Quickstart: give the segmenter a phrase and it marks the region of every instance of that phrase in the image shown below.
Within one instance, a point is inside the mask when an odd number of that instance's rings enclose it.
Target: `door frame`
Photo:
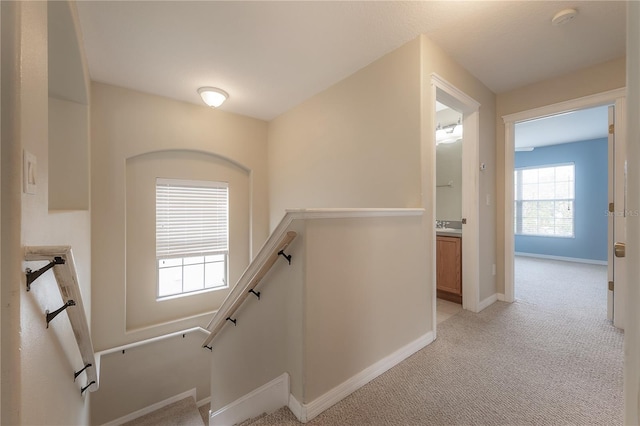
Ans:
[[[435,73],[431,77],[431,86],[432,126],[433,131],[431,137],[427,139],[430,143],[432,180],[432,207],[436,205],[436,181],[435,177],[436,159],[436,147],[435,134],[436,124],[435,104],[437,100],[463,113],[462,123],[464,128],[462,163],[462,217],[467,219],[467,223],[463,225],[462,242],[462,293],[463,309],[475,312],[480,312],[479,287],[479,228],[479,108],[481,104]],[[433,255],[431,261],[435,277],[436,263],[435,238],[435,224],[431,223],[433,233]],[[437,322],[436,317],[436,287],[434,279],[433,294],[433,319],[434,329]]]
[[[504,268],[504,301],[509,302],[514,302],[514,255],[515,245],[513,227],[514,227],[513,214],[514,196],[513,192],[514,180],[513,174],[514,166],[515,136],[515,126],[517,122],[555,115],[561,113],[599,106],[614,104],[615,111],[616,146],[626,147],[626,88],[621,88],[524,111],[503,116],[505,131],[504,162]],[[625,292],[626,288],[623,282],[615,292],[615,302],[619,315],[620,325],[624,317],[624,305],[622,297]],[[624,191],[624,187],[615,189]]]

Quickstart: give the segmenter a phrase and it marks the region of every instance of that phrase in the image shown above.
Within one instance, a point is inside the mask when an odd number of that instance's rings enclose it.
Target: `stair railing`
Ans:
[[[49,263],[36,271],[26,268],[26,290],[31,291],[31,287],[38,278],[52,268],[64,304],[58,309],[52,312],[45,311],[46,327],[57,316],[64,311],[67,313],[83,363],[82,369],[74,372],[74,381],[84,372],[87,378],[87,384],[81,388],[81,395],[88,389],[92,392],[98,389],[98,380],[97,369],[91,336],[83,304],[71,246],[31,246],[25,248],[25,261],[49,261]]]
[[[288,231],[278,240],[278,234],[274,233],[261,249],[256,258],[245,271],[234,288],[225,299],[217,312],[207,326],[206,329],[210,331],[209,335],[202,344],[203,348],[207,348],[212,350],[211,343],[227,322],[231,322],[237,325],[237,319],[233,318],[235,313],[250,294],[260,298],[260,292],[256,292],[254,289],[266,275],[275,263],[279,256],[281,256],[291,263],[291,255],[287,255],[284,251],[295,238],[298,234],[294,231]]]

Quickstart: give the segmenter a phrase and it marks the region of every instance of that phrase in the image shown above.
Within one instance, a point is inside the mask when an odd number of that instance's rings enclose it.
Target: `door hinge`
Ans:
[[[608,130],[609,134],[614,134],[615,128],[614,124],[610,124]]]
[[[609,212],[613,213],[614,211],[614,204],[615,203],[611,202],[609,204],[608,210],[609,208]]]
[[[614,291],[614,281],[609,281],[608,284],[608,290],[610,291]]]

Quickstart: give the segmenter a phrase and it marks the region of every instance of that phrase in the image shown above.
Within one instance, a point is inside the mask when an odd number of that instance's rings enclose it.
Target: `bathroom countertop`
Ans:
[[[436,235],[439,236],[462,237],[462,229],[444,228],[436,228]]]

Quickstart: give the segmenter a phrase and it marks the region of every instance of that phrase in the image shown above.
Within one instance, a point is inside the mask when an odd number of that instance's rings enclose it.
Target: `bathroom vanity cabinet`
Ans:
[[[437,235],[436,241],[437,281],[437,297],[458,303],[462,303],[462,268],[461,237],[447,236]]]

